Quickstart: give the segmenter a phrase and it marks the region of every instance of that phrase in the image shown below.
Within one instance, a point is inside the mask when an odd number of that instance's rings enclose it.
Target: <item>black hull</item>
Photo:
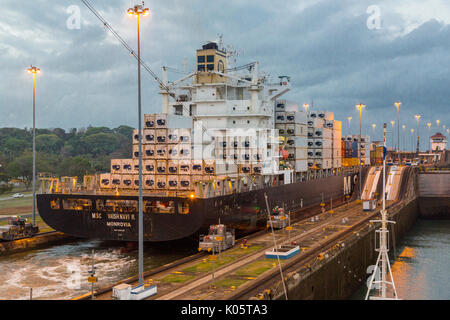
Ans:
[[[219,221],[236,230],[237,236],[248,234],[265,228],[267,221],[267,214],[264,196],[266,192],[271,207],[284,205],[287,210],[295,211],[301,208],[321,204],[323,194],[327,203],[330,198],[337,199],[344,195],[344,179],[348,180],[349,192],[353,192],[358,173],[354,173],[349,176],[339,175],[240,193],[205,199],[191,199],[172,197],[144,196],[144,201],[172,201],[175,205],[175,213],[160,213],[144,210],[144,241],[154,242],[169,241],[190,237],[198,241],[198,234],[205,233],[211,224],[215,224]],[[138,200],[137,196],[90,195],[70,194],[38,194],[37,199],[37,204],[40,216],[50,227],[75,237],[107,240],[138,241],[138,216],[136,208],[119,212],[115,209],[100,207],[99,203],[109,200]],[[91,207],[66,208],[63,203],[70,200],[85,201],[90,201]],[[181,203],[189,203],[189,214],[184,214],[177,213]]]

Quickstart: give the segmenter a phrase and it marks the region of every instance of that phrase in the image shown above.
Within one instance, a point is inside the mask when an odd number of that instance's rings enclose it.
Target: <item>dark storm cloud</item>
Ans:
[[[142,22],[142,57],[158,75],[162,64],[182,68],[182,59],[187,59],[187,70],[193,70],[195,49],[205,42],[223,34],[225,42],[239,51],[238,64],[259,60],[261,68],[275,77],[282,74],[292,76],[292,90],[286,97],[301,103],[314,101],[315,106],[333,111],[345,125],[347,116],[353,116],[352,125],[355,130],[359,125],[354,105],[362,101],[368,106],[364,114],[364,127],[367,132],[371,123],[376,123],[381,132],[382,123],[397,119],[393,101],[402,100],[402,123],[414,128],[414,114],[421,114],[423,123],[440,118],[441,124],[450,123],[448,108],[450,79],[448,61],[450,33],[449,26],[441,21],[430,19],[423,21],[412,31],[402,33],[408,25],[406,18],[391,8],[389,2],[380,1],[382,27],[378,30],[370,30],[365,23],[370,15],[365,12],[372,1],[286,1],[276,4],[272,1],[182,1],[171,0],[147,2],[152,15]],[[92,125],[116,126],[122,124],[136,125],[136,62],[79,1],[60,1],[56,4],[46,1],[34,1],[21,12],[15,9],[15,1],[9,0],[2,6],[6,9],[0,21],[0,68],[3,76],[0,80],[0,126],[30,126],[31,80],[23,71],[30,63],[36,64],[44,69],[38,83],[38,125],[45,127],[78,127]],[[136,40],[135,21],[123,14],[133,1],[95,1],[90,1],[134,48]],[[159,112],[161,102],[154,80],[143,72],[143,99],[145,112]],[[66,28],[67,10],[68,5],[79,5],[83,24],[80,30],[70,30]]]

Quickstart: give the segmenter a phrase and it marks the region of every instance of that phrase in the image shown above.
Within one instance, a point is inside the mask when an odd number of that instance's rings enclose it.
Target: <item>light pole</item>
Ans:
[[[406,151],[407,148],[406,147],[405,137],[406,125],[402,125],[403,135],[403,142],[404,150]]]
[[[375,140],[375,132],[376,124],[374,124],[376,123],[372,124],[373,134],[373,140]]]
[[[416,147],[417,156],[419,153],[419,145],[420,141],[419,138],[420,140],[419,131],[419,120],[421,116],[419,115],[415,115],[415,117],[417,121],[417,133],[416,131],[417,137],[417,149]]]
[[[359,112],[360,116],[360,125],[359,144],[359,172],[359,196],[360,200],[362,199],[361,196],[362,196],[361,191],[362,185],[361,187],[362,181],[361,183],[362,177],[362,172],[361,174],[362,169],[361,162],[361,146],[362,128],[362,109],[367,106],[363,104],[360,104],[356,105],[356,107]]]
[[[438,120],[440,119],[436,120],[437,128],[439,128],[439,126],[440,120]]]
[[[144,8],[142,3],[142,5],[136,5],[132,8],[129,8],[127,12],[130,16],[135,16],[137,19],[137,33],[138,55],[138,116],[139,156],[139,215],[138,219],[139,245],[139,254],[138,252],[139,260],[139,265],[138,269],[139,275],[139,285],[144,285],[143,272],[143,188],[142,183],[143,179],[142,164],[142,125],[141,102],[141,86],[140,71],[141,67],[140,52],[140,16],[146,16],[150,13],[148,8]]]
[[[393,150],[394,148],[394,144],[393,140],[394,136],[393,130],[394,130],[395,121],[392,121],[390,122],[392,127],[391,136],[391,144]]]
[[[411,130],[412,148],[411,152],[413,152],[414,148],[414,138],[413,133],[414,135],[414,129],[412,128]]]
[[[350,115],[348,118],[347,116],[349,127],[349,134],[351,134],[350,127],[351,122],[352,118]]]
[[[398,138],[397,140],[398,144],[397,146],[398,150],[398,157],[400,163],[400,147],[399,143],[400,137],[399,139],[400,132],[399,134],[400,130],[399,115],[399,108],[402,103],[399,101],[398,101],[394,103],[396,107],[397,111],[397,126],[398,130],[397,134]]]
[[[306,114],[307,113],[309,105],[310,104],[304,103],[303,106],[305,110]]]
[[[431,135],[431,130],[430,132],[431,126],[431,122],[428,122],[427,125],[429,133],[429,149],[431,152],[431,137],[430,139]]]
[[[32,183],[33,193],[32,216],[32,223],[34,227],[36,220],[35,212],[36,194],[36,145],[35,122],[35,84],[36,74],[40,74],[40,69],[34,66],[29,66],[31,67],[27,70],[29,74],[32,74],[33,78],[33,176]]]

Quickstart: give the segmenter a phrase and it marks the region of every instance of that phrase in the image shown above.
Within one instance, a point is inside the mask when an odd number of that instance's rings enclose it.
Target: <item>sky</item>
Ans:
[[[427,122],[432,122],[431,133],[439,131],[449,136],[442,126],[450,127],[449,105],[450,101],[450,2],[443,0],[339,0],[305,0],[301,1],[239,0],[155,0],[144,3],[152,13],[141,22],[141,57],[159,77],[163,65],[191,72],[195,66],[195,50],[222,33],[224,42],[237,52],[237,66],[258,60],[261,69],[274,77],[288,74],[291,78],[291,91],[283,97],[301,103],[314,103],[314,109],[333,111],[336,119],[343,121],[343,133],[359,134],[359,114],[354,105],[365,103],[362,119],[363,134],[375,134],[373,139],[381,140],[383,122],[388,123],[388,143],[392,136],[390,120],[398,121],[394,101],[401,101],[400,123],[407,126],[400,142],[412,147],[415,137],[409,131],[417,128],[415,113],[420,115],[419,134],[428,136]],[[32,127],[32,77],[25,71],[32,63],[43,70],[37,78],[36,93],[36,124],[39,128],[103,126],[116,127],[123,124],[137,127],[137,71],[136,61],[89,10],[79,0],[29,1],[18,9],[16,0],[1,0],[0,37],[0,127]],[[127,9],[138,2],[128,0],[89,0],[132,48],[137,48],[136,21],[125,13]],[[142,71],[142,97],[144,113],[161,112],[161,100],[156,83],[148,73]],[[169,73],[169,80],[175,80],[180,74]],[[352,117],[350,130],[346,119]],[[428,140],[422,139],[421,146],[426,146]],[[440,129],[435,123],[440,119]]]

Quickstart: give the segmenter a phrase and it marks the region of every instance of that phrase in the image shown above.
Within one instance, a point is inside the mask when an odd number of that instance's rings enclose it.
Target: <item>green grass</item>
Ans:
[[[171,274],[161,279],[161,282],[167,283],[171,282],[176,283],[184,283],[194,278],[196,276],[191,275],[179,274]]]
[[[12,208],[30,206],[31,208],[33,201],[33,197],[23,197],[25,198],[21,198],[6,200],[1,200],[0,203],[0,209],[8,208]],[[24,212],[27,213],[29,212]]]
[[[246,250],[238,246],[226,252],[227,255],[238,257],[255,252],[263,248],[259,245],[248,245]]]
[[[230,288],[233,286],[237,288],[239,286],[247,282],[247,280],[241,279],[223,279],[216,282],[215,283],[216,286],[221,287],[226,287]]]
[[[274,262],[270,260],[265,259],[263,260],[258,260],[237,270],[235,273],[236,275],[245,276],[258,276],[270,269],[273,268],[273,264]]]
[[[207,262],[202,262],[187,268],[183,269],[183,272],[208,272],[212,271],[212,262],[207,258]],[[221,255],[220,260],[219,258],[214,262],[214,266],[215,268],[216,269],[235,260],[235,257]]]

